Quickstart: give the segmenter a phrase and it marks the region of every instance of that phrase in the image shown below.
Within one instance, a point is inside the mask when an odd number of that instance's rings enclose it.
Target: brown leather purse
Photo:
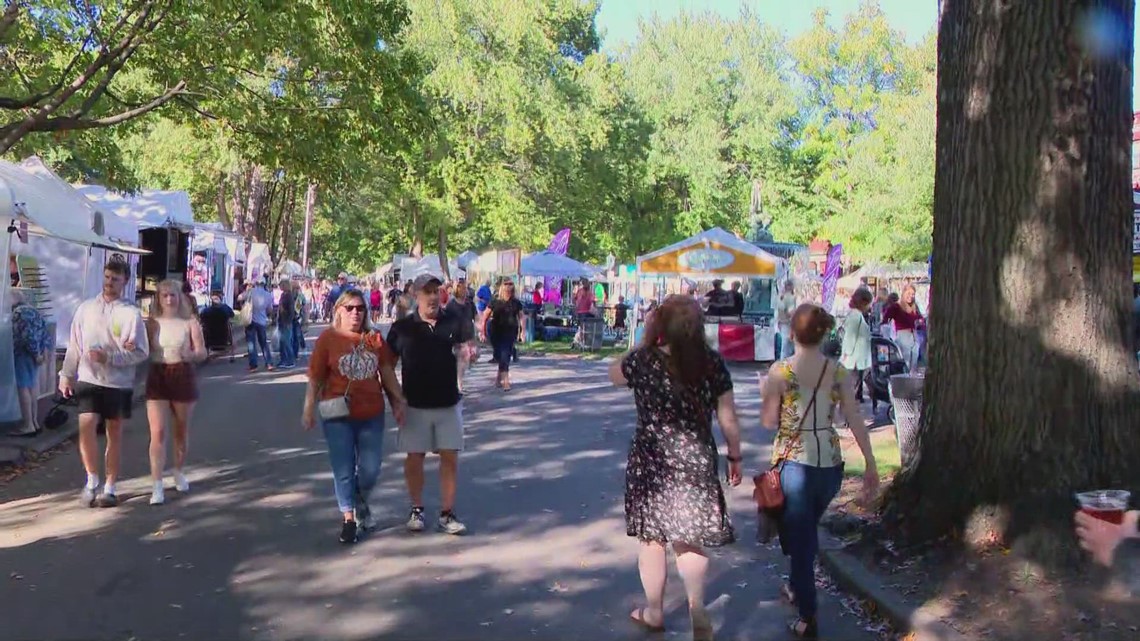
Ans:
[[[783,453],[775,462],[770,469],[753,477],[754,485],[753,497],[759,511],[778,511],[784,506],[785,498],[781,483],[781,476],[782,468],[795,444],[797,443],[807,416],[810,410],[814,409],[816,397],[826,373],[830,361],[826,361],[809,403],[805,408],[794,438],[790,439]]]

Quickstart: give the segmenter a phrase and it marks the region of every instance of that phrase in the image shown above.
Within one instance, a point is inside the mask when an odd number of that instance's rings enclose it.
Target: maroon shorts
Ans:
[[[152,363],[149,367],[146,384],[146,400],[152,400],[184,403],[195,402],[198,398],[198,390],[196,382],[196,374],[194,366],[189,363],[176,363],[172,364]]]

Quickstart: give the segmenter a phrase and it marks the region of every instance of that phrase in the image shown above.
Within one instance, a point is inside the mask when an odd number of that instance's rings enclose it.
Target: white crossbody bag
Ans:
[[[327,420],[339,419],[348,417],[350,413],[349,406],[350,397],[349,392],[352,382],[350,378],[344,393],[344,394],[330,399],[319,401],[317,408],[320,418]],[[354,349],[354,351],[363,350],[364,340],[362,336],[360,343]]]

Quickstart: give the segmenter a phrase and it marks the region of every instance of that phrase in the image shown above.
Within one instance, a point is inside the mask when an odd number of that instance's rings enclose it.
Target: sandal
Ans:
[[[714,631],[712,623],[706,611],[696,611],[691,613],[692,635],[693,641],[714,641]]]
[[[635,624],[644,630],[653,633],[660,633],[665,631],[665,628],[663,624],[655,626],[648,623],[645,618],[647,608],[639,608],[630,614],[630,620]]]
[[[798,618],[790,624],[789,628],[790,632],[798,638],[808,640],[814,640],[818,639],[818,627],[815,618],[808,619]]]

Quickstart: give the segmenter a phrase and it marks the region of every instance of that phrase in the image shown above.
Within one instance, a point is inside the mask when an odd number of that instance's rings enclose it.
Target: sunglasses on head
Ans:
[[[362,304],[358,304],[356,305],[343,305],[342,308],[347,311],[352,312],[363,312],[366,310],[366,306]]]

